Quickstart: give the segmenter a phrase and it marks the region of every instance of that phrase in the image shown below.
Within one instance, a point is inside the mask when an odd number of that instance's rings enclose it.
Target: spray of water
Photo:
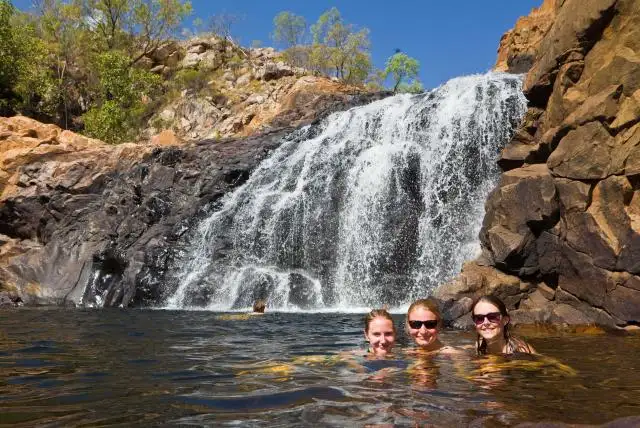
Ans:
[[[265,299],[270,309],[291,310],[390,306],[402,306],[416,298],[426,296],[437,285],[458,272],[464,260],[474,257],[479,247],[477,236],[482,218],[484,200],[498,177],[497,156],[527,109],[519,76],[492,73],[454,79],[432,92],[419,95],[399,95],[329,116],[321,123],[292,133],[275,152],[258,167],[245,184],[225,197],[222,207],[201,223],[192,235],[193,246],[183,257],[178,288],[165,304],[170,308],[202,307],[215,310],[247,308],[257,299]]]

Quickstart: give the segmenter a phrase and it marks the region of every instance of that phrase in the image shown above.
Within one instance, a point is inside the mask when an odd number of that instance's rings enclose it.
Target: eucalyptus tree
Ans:
[[[313,65],[320,69],[333,68],[336,77],[352,83],[361,83],[365,80],[371,69],[369,30],[365,28],[356,31],[354,26],[344,21],[338,9],[333,7],[321,15],[316,23],[311,26],[315,51],[313,59],[319,62]]]
[[[274,41],[278,43],[282,43],[286,48],[294,47],[303,43],[307,25],[305,18],[288,11],[284,11],[275,16],[273,22],[274,26],[274,30],[271,36]]]
[[[73,0],[76,4],[80,6],[84,13],[84,22],[93,33],[97,42],[102,45],[98,47],[100,51],[107,50],[121,50],[127,52],[131,58],[131,65],[136,63],[145,56],[152,54],[161,45],[175,35],[185,17],[191,14],[192,9],[190,1],[176,0]]]
[[[391,75],[393,79],[393,91],[396,92],[406,84],[405,88],[412,89],[406,92],[418,91],[421,86],[418,86],[414,83],[409,84],[408,81],[411,80],[415,81],[418,75],[420,65],[418,61],[402,52],[398,51],[387,60],[385,70],[385,76]]]
[[[15,33],[11,24],[11,20],[15,12],[14,6],[7,0],[0,0],[0,115],[5,115],[11,108],[11,99],[15,97],[14,89],[14,85],[18,75],[15,63],[19,55],[19,51]]]

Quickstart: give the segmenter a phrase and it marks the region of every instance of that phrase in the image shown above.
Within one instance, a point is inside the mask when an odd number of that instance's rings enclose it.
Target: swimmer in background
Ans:
[[[257,315],[260,314],[264,314],[266,308],[266,304],[264,300],[260,299],[256,301],[255,301],[253,305],[253,314]]]
[[[472,318],[477,333],[476,346],[477,355],[496,354],[506,354],[521,353],[536,354],[535,349],[525,341],[510,334],[510,319],[505,305],[498,297],[491,295],[487,295],[478,299],[472,307]]]
[[[248,320],[255,316],[264,315],[266,304],[264,300],[260,299],[255,301],[252,307],[252,312],[237,314],[224,314],[216,316],[216,320],[233,321],[239,321]]]

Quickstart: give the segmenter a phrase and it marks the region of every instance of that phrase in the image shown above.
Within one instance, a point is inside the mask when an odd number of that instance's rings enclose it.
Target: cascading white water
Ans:
[[[527,108],[519,76],[492,73],[453,79],[434,91],[419,95],[400,95],[331,115],[318,125],[307,127],[293,134],[258,167],[244,185],[224,197],[222,207],[201,223],[193,235],[193,247],[183,259],[178,290],[166,301],[169,308],[202,307],[219,310],[249,307],[257,299],[266,299],[269,309],[303,309],[368,307],[405,304],[415,298],[427,296],[432,288],[458,272],[463,261],[473,257],[479,249],[478,236],[485,198],[500,174],[496,162],[500,148],[509,140]]]

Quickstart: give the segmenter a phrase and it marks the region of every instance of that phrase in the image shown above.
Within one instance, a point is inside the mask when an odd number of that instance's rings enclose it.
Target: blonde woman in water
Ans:
[[[435,299],[429,298],[417,300],[411,304],[406,315],[405,328],[408,335],[413,339],[415,346],[415,351],[423,353],[428,352],[460,353],[461,351],[455,348],[449,346],[445,346],[440,340],[440,332],[443,326],[442,316],[438,305]]]
[[[365,338],[369,344],[368,352],[376,356],[386,356],[391,352],[395,345],[396,341],[396,330],[391,316],[387,310],[383,309],[374,309],[365,316],[364,323],[364,334]]]

